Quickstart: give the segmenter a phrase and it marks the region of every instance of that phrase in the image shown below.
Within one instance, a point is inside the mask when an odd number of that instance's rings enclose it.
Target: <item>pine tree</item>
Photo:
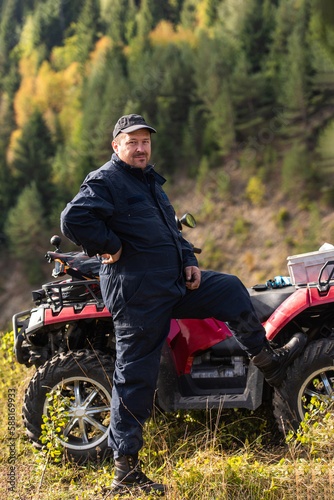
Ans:
[[[333,73],[334,61],[334,6],[330,0],[318,0],[313,2],[311,9],[311,13],[309,25],[309,37],[313,58],[313,64],[317,71],[321,73]],[[322,86],[327,82],[334,84],[327,77],[325,82],[322,77],[319,82]]]
[[[230,88],[227,79],[222,84],[222,88],[216,103],[216,107],[213,110],[213,132],[215,135],[219,152],[222,155],[228,154],[235,145],[235,121],[234,110],[232,101]]]
[[[93,49],[97,34],[98,28],[97,30],[98,24],[99,12],[97,4],[94,0],[85,0],[76,25],[75,30],[75,34],[77,38],[77,47],[78,51],[77,58],[77,62],[84,63],[87,59],[90,51]]]
[[[207,0],[206,3],[206,12],[205,10],[207,20],[207,24],[209,27],[214,25],[217,17],[217,11],[220,1],[218,0]]]
[[[132,39],[136,36],[137,30],[137,25],[136,18],[138,11],[137,7],[136,6],[135,0],[128,0],[128,4],[126,9],[125,22],[124,30],[125,40],[126,43],[130,44]]]
[[[4,225],[8,212],[8,211],[14,200],[15,194],[15,183],[11,172],[6,163],[5,156],[5,150],[2,145],[0,148],[0,233],[2,233]]]
[[[235,125],[233,103],[233,97],[231,93],[231,80],[232,72],[236,59],[236,49],[229,41],[227,37],[223,37],[220,32],[213,38],[202,34],[195,66],[195,85],[197,96],[201,103],[202,112],[205,118],[206,123],[202,137],[202,154],[206,154],[210,160],[217,154],[226,154],[234,144],[235,136]]]
[[[196,10],[199,0],[184,0],[181,11],[180,16],[181,25],[186,28],[190,28],[192,29],[195,27],[196,23]]]
[[[35,111],[23,129],[14,152],[14,158],[12,166],[16,180],[22,189],[29,185],[33,179],[40,194],[44,209],[47,215],[50,211],[52,206],[54,193],[51,176],[51,161],[55,152],[50,133],[46,125],[40,112]]]
[[[33,181],[30,185],[26,186],[20,195],[16,204],[9,212],[5,227],[5,232],[7,236],[10,249],[13,255],[23,260],[26,271],[28,275],[29,282],[33,284],[39,281],[42,276],[41,265],[41,259],[43,255],[43,249],[45,245],[46,237],[45,224],[43,216],[43,204],[40,197],[39,190]]]
[[[123,114],[127,102],[130,98],[130,94],[124,72],[125,61],[121,50],[117,46],[106,55],[105,62],[100,67],[93,70],[87,81],[86,87],[84,91],[84,102],[82,122],[82,127],[73,153],[78,159],[76,178],[76,183],[81,182],[88,172],[104,163],[111,153],[111,148],[112,132],[115,124],[119,117]]]
[[[137,32],[139,37],[145,38],[153,28],[155,24],[155,20],[153,15],[154,9],[154,0],[142,0],[140,9],[137,16]]]
[[[128,13],[128,7],[130,7],[132,17],[135,17],[135,12],[132,10],[134,6],[132,2],[127,1],[129,0],[108,0],[103,4],[103,8],[101,14],[102,19],[106,26],[106,30],[109,37],[110,36],[113,41],[117,43],[121,43],[125,42],[126,38],[125,25],[125,20]]]
[[[10,64],[8,57],[11,50],[18,43],[18,33],[20,14],[18,11],[20,3],[20,0],[4,0],[1,5],[0,18],[0,81],[9,69]]]
[[[308,100],[310,93],[310,76],[313,71],[309,64],[310,56],[309,48],[307,40],[307,28],[308,18],[306,10],[306,4],[301,4],[295,15],[295,22],[292,30],[287,39],[287,47],[285,56],[281,61],[278,75],[280,91],[278,98],[279,102],[294,112],[300,114],[306,121],[307,115]]]
[[[240,38],[249,64],[254,72],[261,70],[265,56],[269,53],[271,35],[274,28],[275,4],[272,0],[251,0],[248,1],[241,29],[240,30]]]

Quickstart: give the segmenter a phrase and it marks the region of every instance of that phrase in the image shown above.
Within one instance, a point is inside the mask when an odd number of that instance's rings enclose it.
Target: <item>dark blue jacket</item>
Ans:
[[[89,256],[106,253],[115,254],[122,247],[122,254],[117,267],[126,271],[169,267],[174,264],[182,267],[198,265],[190,245],[182,236],[177,227],[174,210],[162,188],[165,179],[154,170],[153,166],[149,165],[144,170],[132,167],[121,160],[113,153],[111,160],[97,170],[90,173],[84,181],[78,193],[61,214],[61,229],[65,236],[78,245],[82,246]]]

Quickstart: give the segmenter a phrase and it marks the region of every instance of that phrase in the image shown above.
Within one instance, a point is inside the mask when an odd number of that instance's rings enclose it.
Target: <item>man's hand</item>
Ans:
[[[198,288],[200,284],[201,278],[201,273],[199,268],[195,266],[189,266],[184,268],[184,270],[186,282],[185,284],[188,289],[193,290]]]
[[[103,264],[110,264],[114,263],[118,261],[121,255],[122,251],[122,246],[117,253],[112,255],[110,254],[102,254],[101,256],[103,260],[102,261]]]

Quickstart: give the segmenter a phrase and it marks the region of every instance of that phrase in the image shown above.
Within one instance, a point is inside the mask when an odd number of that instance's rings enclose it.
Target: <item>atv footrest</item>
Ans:
[[[225,408],[246,408],[250,410],[254,410],[259,407],[262,401],[263,383],[264,379],[262,373],[250,362],[248,373],[247,384],[243,393],[223,393],[214,395],[188,396],[182,396],[175,402],[175,407],[179,409],[202,409]]]

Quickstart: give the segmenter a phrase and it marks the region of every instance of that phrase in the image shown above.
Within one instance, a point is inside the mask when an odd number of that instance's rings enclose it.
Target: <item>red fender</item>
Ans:
[[[274,339],[278,332],[289,322],[302,311],[310,307],[310,296],[309,289],[305,287],[306,288],[299,288],[283,302],[263,325],[266,331],[267,338],[270,340]],[[316,288],[317,294],[318,292]]]
[[[68,306],[64,307],[58,312],[53,312],[51,308],[46,308],[45,312],[44,325],[80,320],[81,319],[96,318],[94,319],[109,317],[111,316],[106,307],[100,310],[93,304],[87,304],[84,308],[80,310],[76,310],[73,306]]]
[[[318,290],[317,287],[311,287],[309,288],[310,300],[310,305],[313,306],[318,306],[316,305],[332,302],[334,302],[334,287],[331,287],[326,295],[320,295]]]
[[[205,350],[232,335],[230,331],[224,323],[212,318],[202,320],[193,319],[172,320],[169,334],[167,340],[173,354],[178,375],[190,372],[194,356],[198,353]]]

